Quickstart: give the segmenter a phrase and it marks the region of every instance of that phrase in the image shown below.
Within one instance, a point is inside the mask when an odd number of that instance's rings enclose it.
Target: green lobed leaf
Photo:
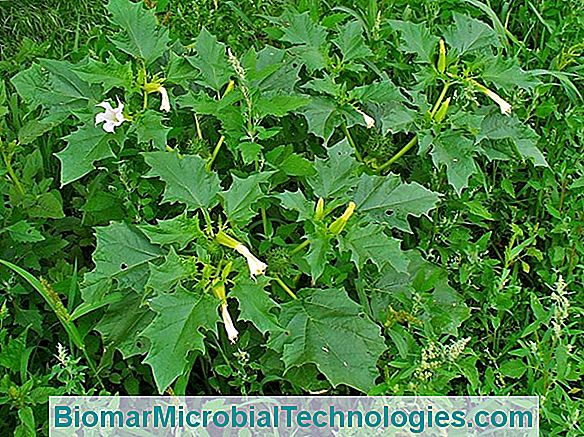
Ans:
[[[354,193],[353,198],[357,205],[357,211],[373,214],[371,218],[375,219],[380,216],[391,225],[396,226],[396,222],[391,219],[405,220],[408,215],[420,216],[427,213],[435,207],[439,198],[438,194],[425,188],[416,182],[410,183],[403,183],[397,175],[391,174],[384,177],[363,174]],[[402,224],[401,229],[409,232]]]
[[[360,272],[368,260],[375,264],[380,271],[388,264],[398,271],[403,272],[407,271],[409,261],[407,257],[400,247],[400,241],[385,234],[384,230],[384,226],[373,223],[369,223],[364,226],[353,226],[345,233],[340,236],[339,243],[341,250],[347,250],[351,252],[351,259],[355,264]]]
[[[241,277],[236,280],[233,288],[228,296],[236,298],[239,303],[240,314],[239,318],[252,322],[262,334],[275,332],[284,330],[278,323],[278,318],[276,312],[279,308],[279,304],[274,301],[265,289],[269,282],[268,278],[261,276],[255,281],[248,277]]]
[[[511,89],[516,86],[526,90],[531,90],[541,82],[534,77],[532,73],[521,69],[517,60],[505,60],[500,57],[496,58],[488,58],[486,62],[481,76],[485,81],[490,82],[501,88]]]
[[[133,82],[133,73],[131,63],[127,62],[123,64],[118,61],[114,55],[110,55],[106,62],[102,62],[88,57],[81,63],[75,65],[74,70],[77,75],[86,82],[93,84],[98,84],[102,85],[105,93],[109,92],[112,88],[120,88],[124,90],[128,90],[132,88]]]
[[[373,54],[366,44],[363,35],[363,29],[361,24],[357,21],[351,21],[344,25],[341,29],[337,38],[332,41],[340,50],[343,56],[343,62],[347,63],[356,60],[366,58],[373,55]]]
[[[159,177],[167,184],[163,195],[164,201],[173,203],[178,201],[186,205],[188,210],[205,209],[211,208],[217,204],[217,195],[220,190],[220,182],[218,177],[215,173],[207,171],[205,167],[205,161],[197,155],[187,155],[181,156],[176,152],[152,152],[142,153],[147,164],[152,168],[144,177]]]
[[[297,56],[306,66],[311,71],[325,67],[326,63],[325,54],[327,50],[323,47],[326,45],[326,38],[327,34],[325,28],[313,22],[308,12],[301,14],[295,14],[290,17],[288,26],[284,29],[284,33],[280,40],[290,43],[294,45],[289,51]]]
[[[445,32],[444,37],[447,43],[457,51],[460,56],[468,52],[481,50],[487,47],[500,47],[501,45],[496,32],[488,25],[467,15],[453,12],[454,23]]]
[[[538,149],[537,144],[539,136],[534,130],[520,122],[515,115],[507,116],[493,112],[483,119],[480,132],[477,136],[477,143],[485,139],[496,140],[509,139],[515,144],[517,151],[522,157],[532,159],[535,166],[548,166],[547,162],[542,152]]]
[[[296,111],[305,106],[311,101],[307,96],[291,95],[274,95],[267,97],[260,97],[256,102],[254,108],[260,117],[264,117],[268,115],[278,117],[282,117],[291,112]]]
[[[434,57],[436,53],[436,48],[439,38],[431,34],[425,24],[422,23],[418,24],[396,20],[388,20],[392,27],[399,31],[401,36],[401,43],[400,48],[407,53],[412,53],[416,54],[421,62],[432,63]]]
[[[233,73],[232,68],[227,59],[225,45],[217,41],[216,37],[212,35],[203,27],[196,40],[195,46],[197,52],[196,56],[187,58],[189,62],[200,71],[202,77],[197,81],[202,85],[209,87],[218,92],[229,80]]]
[[[304,107],[299,112],[304,115],[308,123],[308,131],[321,138],[327,143],[334,131],[335,127],[339,126],[341,121],[337,113],[337,105],[334,99],[322,97],[314,97],[309,104]]]
[[[100,321],[93,328],[101,334],[104,347],[104,351],[115,349],[120,351],[124,359],[137,355],[142,354],[146,352],[145,342],[140,340],[139,336],[144,329],[153,321],[154,314],[144,302],[141,294],[125,290],[121,300],[109,305]]]
[[[277,350],[282,350],[282,357],[286,370],[313,362],[333,386],[344,384],[364,392],[372,388],[379,373],[376,366],[377,360],[386,348],[379,327],[364,314],[362,308],[348,297],[344,289],[304,289],[299,291],[301,299],[281,304],[280,323],[286,328],[286,332],[278,335],[269,344]]]
[[[260,185],[267,182],[273,172],[262,172],[249,175],[245,178],[240,178],[234,175],[232,184],[228,190],[220,193],[223,200],[223,205],[225,213],[232,224],[239,226],[245,226],[257,213],[256,203],[265,196]]]
[[[158,27],[155,15],[150,11],[144,9],[142,2],[135,3],[127,0],[110,0],[106,7],[111,16],[112,22],[123,28],[123,33],[118,34],[111,39],[117,48],[136,58],[143,59],[148,65],[157,60],[166,50],[170,40],[166,29],[162,29]]]
[[[311,218],[314,214],[314,203],[307,200],[304,194],[300,189],[294,192],[286,191],[282,193],[277,193],[274,197],[280,200],[281,204],[284,208],[298,212],[298,221],[303,221]]]
[[[168,132],[172,129],[161,124],[165,117],[160,112],[151,110],[147,110],[134,122],[133,126],[136,130],[139,144],[146,144],[150,145],[150,142],[157,149],[162,150],[166,150]]]
[[[450,185],[453,186],[459,196],[463,189],[467,187],[470,176],[476,173],[477,169],[474,160],[474,153],[477,148],[472,140],[464,136],[461,132],[449,131],[448,133],[441,135],[434,140],[431,153],[434,164],[438,167],[445,164],[447,177]]]
[[[148,263],[160,258],[163,254],[159,247],[150,243],[143,233],[133,226],[123,223],[113,223],[107,226],[96,228],[96,249],[93,254],[94,270],[85,275],[84,285],[88,286],[103,281],[109,282],[115,280],[118,284],[120,289],[129,288],[140,292],[148,277]]]
[[[164,262],[159,265],[153,263],[149,263],[150,274],[146,285],[146,289],[153,290],[158,293],[168,293],[174,291],[175,287],[179,284],[181,280],[187,278],[197,271],[194,262],[189,263],[186,259],[181,258],[171,246],[169,253],[164,256]]]
[[[94,162],[115,156],[110,146],[110,141],[119,141],[121,134],[117,132],[113,134],[106,132],[100,127],[87,122],[76,130],[76,131],[63,138],[67,143],[66,148],[55,154],[61,162],[61,187],[79,179],[94,170]]]
[[[308,235],[308,239],[310,243],[308,251],[304,257],[310,269],[310,275],[313,282],[319,279],[329,261],[329,259],[332,255],[332,247],[330,243],[331,237],[325,233],[317,231]]]
[[[188,218],[186,212],[171,219],[165,220],[158,220],[156,225],[145,224],[137,226],[152,243],[159,245],[169,245],[176,244],[178,249],[181,250],[185,248],[189,242],[202,235],[199,225],[199,221],[197,217]]]
[[[346,139],[343,140],[327,150],[328,156],[325,160],[320,158],[315,159],[314,167],[317,172],[312,176],[307,178],[307,182],[314,191],[315,195],[319,197],[328,198],[343,196],[355,186],[358,180],[355,173],[358,166],[357,162],[352,156],[353,150]]]
[[[174,293],[163,293],[156,296],[150,302],[150,306],[158,314],[150,325],[142,332],[142,336],[150,341],[150,348],[144,362],[151,366],[158,391],[162,394],[177,377],[189,370],[187,356],[192,352],[205,353],[204,336],[202,329],[217,332],[217,323],[220,319],[217,309],[220,301],[205,292],[189,292],[180,285]]]

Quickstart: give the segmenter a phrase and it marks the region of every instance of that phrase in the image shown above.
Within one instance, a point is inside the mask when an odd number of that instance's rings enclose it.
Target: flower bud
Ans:
[[[446,50],[444,42],[441,38],[439,44],[439,56],[437,64],[437,69],[441,74],[444,73],[446,66]]]
[[[449,105],[450,101],[450,97],[448,97],[441,105],[434,117],[434,120],[438,123],[439,123],[445,118]]]
[[[346,225],[351,216],[353,215],[356,205],[354,202],[350,202],[343,214],[332,223],[329,227],[329,231],[334,235],[340,234]]]
[[[324,200],[321,196],[318,201],[315,210],[314,218],[317,220],[321,220],[324,216]]]

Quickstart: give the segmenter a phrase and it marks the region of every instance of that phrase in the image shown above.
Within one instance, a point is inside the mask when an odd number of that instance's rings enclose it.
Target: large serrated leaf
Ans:
[[[188,210],[205,209],[211,208],[217,204],[217,195],[220,190],[220,182],[218,176],[214,173],[207,171],[205,167],[205,161],[197,155],[190,155],[180,156],[175,152],[150,152],[142,153],[146,162],[152,169],[145,177],[158,177],[166,183],[164,194],[164,200],[171,203],[180,202],[186,205]]]
[[[139,341],[139,335],[152,321],[154,314],[144,303],[141,295],[137,293],[125,290],[123,298],[119,301],[110,304],[101,320],[95,326],[95,330],[101,333],[105,351],[108,351],[113,348],[120,351],[124,359],[146,352],[143,342]]]
[[[232,73],[232,69],[227,60],[225,45],[217,41],[216,37],[212,35],[203,27],[196,40],[196,48],[197,52],[196,56],[188,58],[189,62],[200,71],[202,77],[197,82],[212,89],[218,91],[228,82]]]
[[[220,319],[217,309],[220,301],[208,294],[200,292],[192,293],[179,286],[176,292],[159,294],[151,300],[150,305],[157,315],[151,324],[142,332],[142,336],[150,341],[150,349],[144,362],[151,366],[158,391],[162,393],[175,379],[186,371],[188,363],[187,357],[189,353],[196,351],[201,353],[205,353],[204,336],[201,329],[217,332],[217,323]]]
[[[229,296],[237,299],[239,303],[240,314],[239,318],[252,322],[258,329],[261,333],[281,331],[283,329],[279,326],[276,312],[280,306],[273,300],[265,289],[269,282],[269,278],[261,277],[254,281],[248,277],[241,277],[236,282]]]
[[[359,183],[353,196],[358,211],[373,214],[372,219],[383,215],[387,219],[394,218],[404,220],[410,215],[419,216],[427,213],[435,207],[439,198],[438,194],[425,188],[416,182],[410,183],[403,183],[397,175],[391,174],[384,177],[364,174],[360,178]],[[404,230],[409,231],[408,227],[399,226]],[[390,225],[395,225],[390,219]]]
[[[94,163],[105,158],[116,157],[109,146],[110,141],[119,141],[121,136],[120,132],[113,134],[106,132],[101,128],[92,124],[88,123],[78,128],[77,130],[64,138],[67,143],[67,147],[61,151],[55,154],[61,162],[61,186],[63,186],[77,180],[94,170]]]
[[[390,24],[396,29],[400,31],[401,37],[401,43],[400,48],[406,52],[416,54],[422,62],[431,63],[436,52],[435,48],[439,38],[431,34],[425,24],[422,23],[418,24],[396,20],[389,20]]]
[[[467,187],[469,178],[475,173],[477,169],[474,160],[474,151],[479,148],[475,146],[474,141],[455,131],[451,131],[436,138],[433,143],[433,148],[431,153],[434,164],[439,168],[441,164],[446,166],[446,172],[449,184],[454,187],[455,191],[460,195],[463,189]]]
[[[112,16],[112,22],[118,25],[123,29],[123,33],[119,34],[112,38],[112,42],[121,50],[136,58],[143,59],[147,64],[151,64],[159,58],[165,52],[170,41],[167,30],[158,28],[156,18],[153,13],[144,9],[142,2],[136,3],[126,0],[110,0],[106,8]]]
[[[343,235],[339,238],[339,243],[342,250],[347,250],[351,252],[351,258],[360,272],[367,261],[373,262],[380,271],[387,263],[400,272],[406,272],[409,261],[405,253],[401,250],[400,241],[385,234],[383,226],[375,223],[369,223],[364,226],[356,226],[352,227]]]
[[[352,155],[354,151],[345,138],[339,143],[328,149],[328,157],[324,159],[317,158],[314,165],[316,172],[313,176],[306,179],[308,183],[314,191],[316,196],[325,198],[329,198],[346,195],[347,192],[355,186],[357,182],[357,178],[355,174],[358,164]]]
[[[260,185],[267,182],[273,172],[254,173],[245,178],[240,178],[234,175],[232,184],[228,190],[221,193],[225,212],[230,222],[238,226],[245,226],[257,212],[255,205],[264,195]]]
[[[117,281],[120,289],[131,288],[139,292],[141,291],[148,277],[148,262],[152,262],[162,256],[162,252],[159,247],[151,244],[145,236],[133,226],[123,223],[113,223],[108,226],[96,228],[96,238],[97,242],[96,249],[93,255],[93,260],[95,267],[93,271],[85,275],[85,285],[92,285],[102,281]]]
[[[363,314],[362,308],[349,298],[343,289],[304,289],[299,291],[301,299],[283,304],[281,308],[280,323],[286,328],[286,332],[275,337],[271,345],[282,352],[282,359],[287,369],[304,365],[313,362],[327,378],[333,386],[344,384],[365,392],[372,388],[379,373],[376,366],[377,360],[386,348],[378,326]]]
[[[447,29],[445,33],[445,41],[461,55],[467,52],[479,50],[492,46],[497,47],[501,47],[496,32],[490,26],[480,21],[469,16],[454,12],[453,14],[454,20],[454,24]]]

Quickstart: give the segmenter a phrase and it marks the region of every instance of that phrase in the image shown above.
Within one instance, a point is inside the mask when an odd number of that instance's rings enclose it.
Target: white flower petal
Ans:
[[[113,133],[116,127],[120,126],[123,122],[129,120],[124,117],[123,112],[124,105],[120,102],[118,97],[118,107],[113,109],[109,102],[105,101],[95,105],[104,108],[104,112],[96,115],[95,120],[96,125],[103,122],[103,129],[107,132]]]
[[[160,110],[162,111],[169,112],[170,110],[170,103],[168,93],[166,89],[162,86],[161,85],[159,91],[161,95],[161,101]]]
[[[492,99],[493,101],[499,105],[501,113],[505,115],[510,115],[512,108],[512,106],[506,101],[501,97],[499,95],[492,91],[487,89],[486,91],[486,95]]]
[[[363,119],[368,130],[374,127],[375,125],[375,119],[367,114],[363,111],[359,109],[355,108],[358,113],[363,116]]]
[[[250,276],[255,279],[255,276],[264,274],[268,266],[264,263],[255,257],[245,245],[240,244],[233,249],[235,250],[246,258],[250,272]]]
[[[235,343],[238,337],[238,332],[234,325],[230,315],[228,311],[227,304],[228,303],[224,302],[221,308],[222,317],[227,335],[231,343]]]
[[[103,108],[107,111],[105,112],[112,112],[114,111],[110,103],[106,101],[105,101],[95,105]]]
[[[106,121],[103,125],[103,128],[106,132],[113,133],[115,129],[115,127],[118,127],[114,123],[110,121]]]

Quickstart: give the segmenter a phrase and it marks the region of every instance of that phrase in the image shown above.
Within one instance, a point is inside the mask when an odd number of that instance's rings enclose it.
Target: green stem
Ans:
[[[214,149],[211,157],[206,166],[207,171],[210,171],[215,160],[226,138],[222,135],[216,145]]]
[[[356,144],[353,139],[345,123],[342,124],[342,129],[349,143],[354,150],[356,159],[359,161],[362,161],[362,157],[358,149],[357,148]]]
[[[267,216],[266,211],[264,207],[261,207],[260,209],[262,221],[263,226],[264,236],[268,237],[269,228]]]
[[[278,275],[277,274],[274,278],[276,281],[285,292],[289,295],[295,300],[298,300],[298,298],[294,292],[288,287]]]
[[[310,244],[310,242],[309,240],[305,240],[293,249],[290,253],[292,255],[293,255],[299,252]]]
[[[3,151],[2,153],[4,162],[9,176],[11,180],[14,184],[21,196],[25,196],[25,191],[22,185],[11,164],[11,158],[9,158]]]
[[[401,157],[410,150],[413,146],[417,144],[418,138],[416,134],[402,149],[401,149],[389,160],[384,164],[377,168],[378,171],[383,171],[385,170]]]
[[[450,82],[446,82],[444,85],[440,95],[433,108],[430,114],[431,114],[432,119],[433,118],[442,103],[442,102],[445,97],[448,90],[450,86]]]

